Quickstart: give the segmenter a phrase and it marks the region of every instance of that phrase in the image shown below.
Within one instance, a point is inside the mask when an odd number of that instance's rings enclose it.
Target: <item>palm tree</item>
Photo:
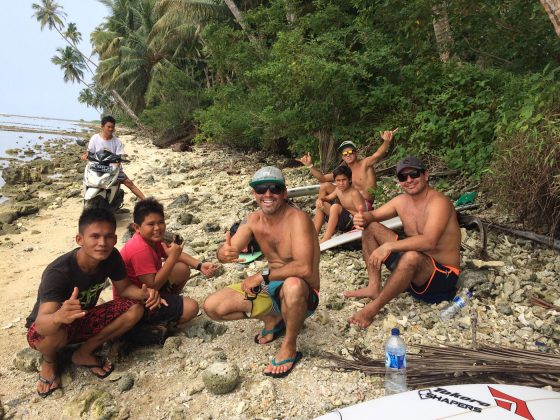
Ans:
[[[60,32],[64,27],[64,20],[66,13],[62,10],[62,6],[52,0],[41,0],[42,4],[32,3],[32,9],[35,10],[34,16],[40,24],[42,31],[46,25],[50,30],[55,29],[58,33],[70,46],[75,52],[81,56],[83,65],[85,66],[85,60],[95,67],[98,66],[92,61],[78,49],[75,44],[80,41],[75,42],[77,38],[81,36],[74,23],[69,25],[74,25],[64,33]],[[137,116],[115,90],[112,90],[111,93],[115,100],[128,115],[141,127],[143,127]],[[67,80],[66,69],[64,79]],[[93,73],[90,67],[86,67]],[[81,78],[83,80],[83,68]]]
[[[61,68],[64,74],[64,81],[73,83],[78,82],[87,85],[83,78],[84,76],[84,71],[86,68],[84,60],[81,54],[77,53],[76,49],[68,46],[64,48],[59,47],[56,51],[61,55],[56,55],[51,58],[51,62]]]
[[[72,44],[75,47],[81,42],[82,38],[82,34],[79,32],[75,23],[70,22],[67,27],[65,33],[64,31],[64,35]]]
[[[451,55],[451,50],[453,46],[454,42],[448,15],[447,6],[446,2],[441,2],[438,4],[433,5],[432,10],[433,14],[432,21],[435,37],[439,52],[441,62],[448,62]]]
[[[219,15],[225,15],[225,7],[215,5],[212,1],[200,0],[191,2],[176,0],[100,0],[110,8],[110,17],[91,34],[91,40],[95,51],[99,56],[99,66],[95,79],[102,87],[119,89],[137,112],[141,112],[145,105],[145,95],[154,76],[162,66],[172,65],[186,71],[197,69],[204,71],[205,65],[203,58],[200,36],[202,26],[206,20]]]
[[[560,0],[540,0],[541,3],[554,27],[556,33],[560,38]]]

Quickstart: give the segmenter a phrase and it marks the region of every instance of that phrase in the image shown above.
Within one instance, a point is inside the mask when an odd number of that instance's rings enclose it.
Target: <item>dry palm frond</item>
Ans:
[[[407,379],[409,386],[413,388],[434,385],[447,385],[455,383],[476,382],[483,380],[487,382],[500,383],[508,382],[530,386],[540,386],[549,385],[556,389],[560,389],[560,357],[535,351],[500,347],[482,346],[476,349],[472,349],[455,346],[438,347],[423,345],[409,345],[410,350],[419,350],[418,354],[407,354]],[[363,349],[357,347],[352,354],[353,360],[349,360],[333,354],[326,354],[326,358],[336,363],[331,369],[339,371],[355,370],[372,375],[385,375],[385,365],[384,360],[371,358],[365,355]]]

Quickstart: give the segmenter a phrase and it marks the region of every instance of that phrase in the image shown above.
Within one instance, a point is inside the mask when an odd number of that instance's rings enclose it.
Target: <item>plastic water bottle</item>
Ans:
[[[404,341],[400,336],[400,332],[398,328],[393,328],[391,331],[391,336],[387,341],[385,347],[386,364],[385,383],[385,396],[407,391],[406,364],[406,345]]]
[[[467,290],[466,291],[456,296],[441,312],[439,317],[443,320],[448,320],[452,318],[464,308],[473,295],[471,291]]]

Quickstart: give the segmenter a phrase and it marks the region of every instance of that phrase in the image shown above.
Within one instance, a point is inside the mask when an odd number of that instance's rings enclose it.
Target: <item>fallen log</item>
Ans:
[[[510,234],[542,244],[550,247],[557,250],[560,250],[560,240],[547,236],[538,234],[533,232],[520,230],[507,227],[502,225],[487,221],[483,220],[481,221],[486,224],[488,228],[499,230]]]

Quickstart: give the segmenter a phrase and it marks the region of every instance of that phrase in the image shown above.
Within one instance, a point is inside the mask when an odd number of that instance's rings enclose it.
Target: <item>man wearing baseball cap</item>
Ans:
[[[414,297],[429,303],[436,303],[453,298],[456,294],[459,271],[461,235],[454,206],[446,196],[430,187],[428,183],[428,173],[423,162],[415,156],[407,156],[397,163],[397,178],[404,193],[371,212],[360,211],[354,218],[354,224],[364,229],[362,239],[363,253],[369,279],[368,287],[345,293],[345,297],[370,298],[370,302],[347,321],[364,328],[370,325],[377,314],[388,302],[406,290]],[[405,237],[401,239],[397,234],[379,223],[399,215],[402,221]],[[381,283],[381,267],[383,263],[391,272],[383,287]]]
[[[250,318],[261,319],[264,323],[264,327],[254,340],[256,344],[266,345],[285,333],[285,337],[277,353],[265,370],[263,374],[277,378],[287,376],[302,357],[302,353],[297,351],[296,341],[305,319],[316,310],[319,300],[319,262],[320,254],[317,236],[310,218],[302,211],[287,204],[287,194],[284,177],[277,167],[263,167],[256,172],[249,184],[253,189],[253,196],[261,210],[247,216],[247,223],[241,224],[232,238],[227,231],[225,242],[217,251],[219,261],[226,263],[238,261],[239,254],[254,237],[268,262],[268,267],[257,273],[244,279],[241,283],[231,285],[209,296],[204,303],[204,309],[209,317],[215,320],[236,320]]]
[[[392,140],[397,130],[379,132],[383,142],[373,154],[362,159],[358,158],[356,144],[351,141],[345,141],[340,144],[337,150],[340,154],[343,161],[352,171],[352,186],[358,190],[364,199],[364,205],[367,210],[373,209],[373,199],[372,192],[376,187],[376,176],[373,166],[384,157]],[[308,153],[298,160],[310,169],[312,175],[321,183],[320,186],[319,196],[316,202],[316,207],[325,209],[320,214],[329,214],[330,210],[330,204],[324,201],[325,197],[330,194],[335,190],[335,186],[333,185],[334,177],[332,173],[324,174],[318,169],[314,167],[309,153]],[[313,222],[318,233],[324,221],[322,217],[316,217]]]

